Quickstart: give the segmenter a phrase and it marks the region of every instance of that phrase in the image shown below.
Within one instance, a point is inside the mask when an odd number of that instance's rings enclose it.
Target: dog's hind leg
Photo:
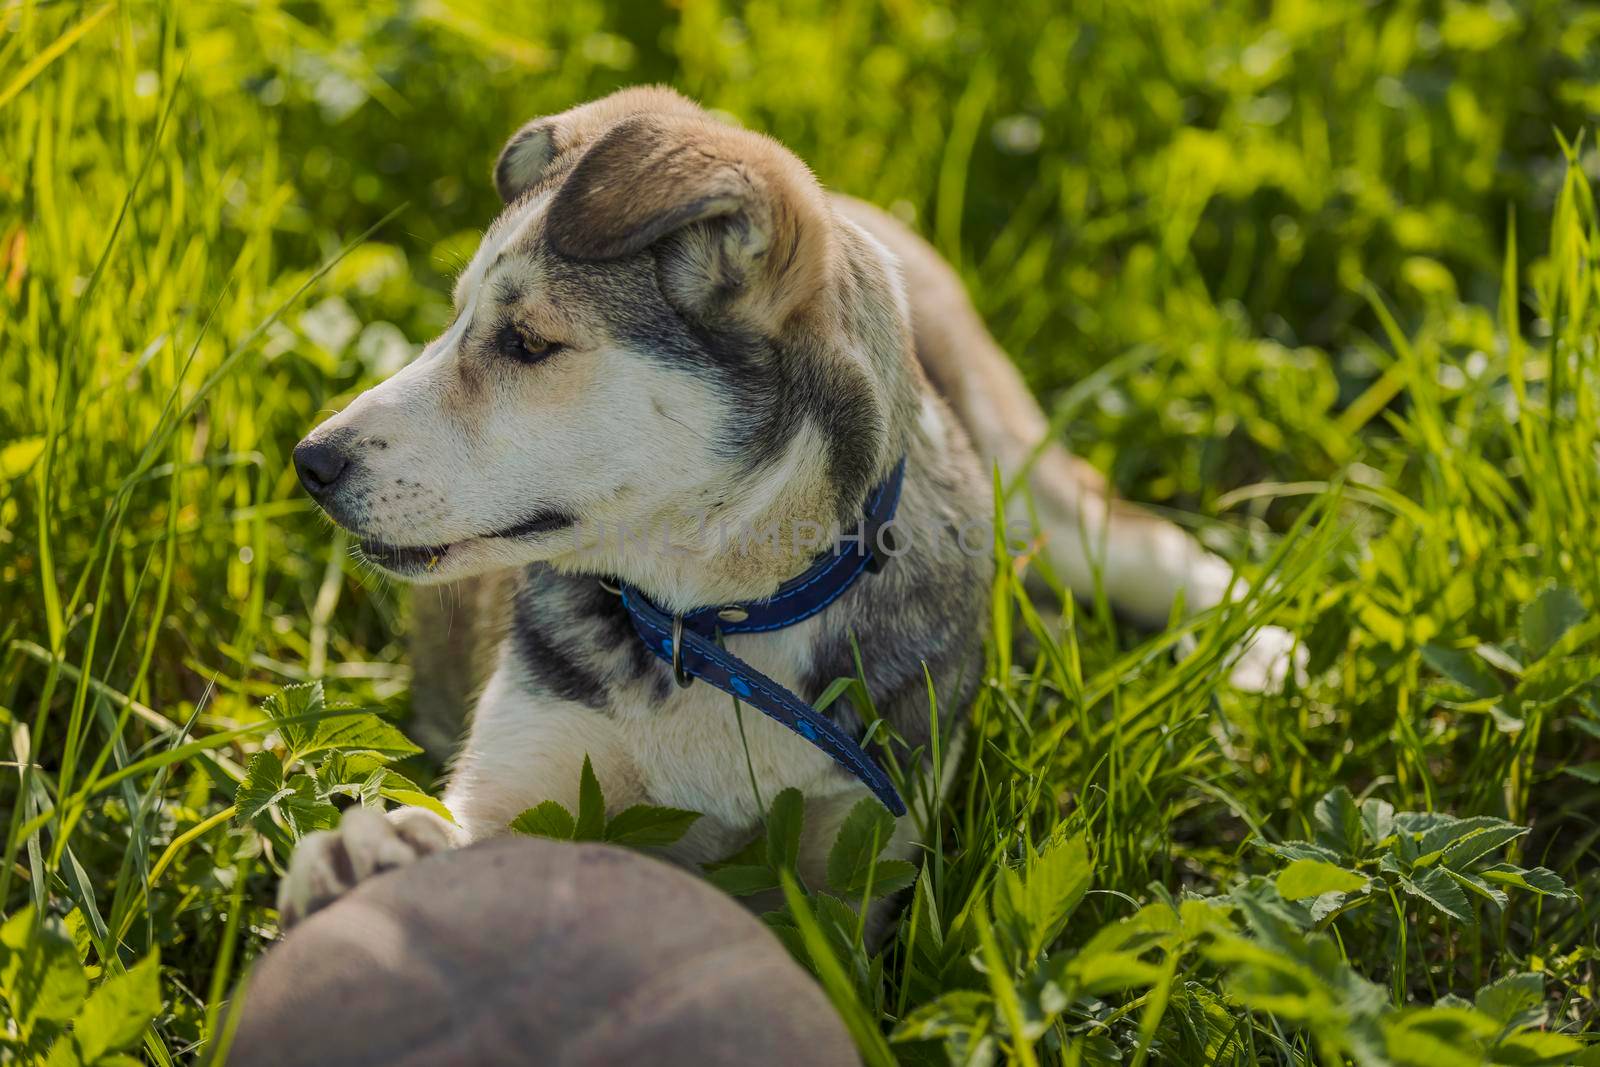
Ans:
[[[1080,598],[1094,596],[1097,580],[1113,607],[1150,627],[1165,624],[1179,595],[1191,613],[1208,609],[1223,601],[1232,579],[1232,568],[1171,523],[1113,497],[1102,475],[1050,437],[1048,420],[1014,364],[985,328],[953,269],[926,242],[894,218],[872,206],[845,198],[834,198],[835,210],[873,234],[899,261],[909,303],[917,356],[927,377],[956,414],[982,459],[996,464],[1007,479],[1024,470],[1050,565]],[[1235,671],[1235,681],[1254,688],[1275,685],[1287,663],[1289,636],[1278,631],[1261,635]],[[1027,501],[1018,496],[1009,506],[1008,522],[1028,519]]]

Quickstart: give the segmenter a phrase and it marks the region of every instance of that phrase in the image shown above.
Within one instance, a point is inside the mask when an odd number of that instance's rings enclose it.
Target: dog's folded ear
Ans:
[[[664,272],[670,290],[690,306],[701,307],[709,301],[743,301],[753,313],[782,316],[819,284],[829,246],[828,211],[816,181],[801,161],[769,138],[706,118],[673,114],[639,114],[618,121],[589,145],[555,194],[547,216],[547,234],[556,253],[579,260],[602,261],[632,255],[676,235]]]
[[[556,137],[558,119],[548,117],[531,121],[516,132],[501,151],[494,168],[494,182],[503,202],[509,204],[538,183],[558,151]]]
[[[704,118],[706,114],[696,104],[665,85],[632,86],[559,113],[535,118],[521,127],[502,149],[494,169],[494,183],[503,201],[509,204],[549,177],[553,165],[564,166],[570,161],[564,157],[576,156],[618,122],[631,116],[649,114]]]

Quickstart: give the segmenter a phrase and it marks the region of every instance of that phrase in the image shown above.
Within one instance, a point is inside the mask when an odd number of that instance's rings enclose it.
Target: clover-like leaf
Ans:
[[[865,890],[872,875],[876,858],[890,842],[895,828],[894,816],[876,799],[866,796],[853,807],[842,825],[829,854],[826,873],[828,884],[836,890],[847,895],[858,895]]]
[[[604,838],[606,821],[604,793],[593,768],[590,758],[586,755],[580,773],[579,802],[574,831],[571,837],[579,841],[598,841]]]
[[[547,800],[534,807],[524,810],[508,825],[512,831],[521,834],[558,840],[572,840],[576,827],[576,821],[570,812],[557,801]]]
[[[269,751],[262,751],[253,756],[247,766],[245,776],[236,790],[234,801],[236,809],[234,820],[237,825],[244,826],[269,817],[277,804],[292,794],[293,790],[286,785],[283,774],[283,766],[277,755]]]
[[[767,837],[766,860],[768,865],[776,870],[781,869],[796,871],[804,817],[804,800],[801,791],[793,787],[782,790],[773,801],[767,822]]]
[[[637,848],[660,847],[672,844],[684,836],[701,815],[693,811],[664,806],[634,805],[622,811],[607,823],[604,838],[607,842]]]

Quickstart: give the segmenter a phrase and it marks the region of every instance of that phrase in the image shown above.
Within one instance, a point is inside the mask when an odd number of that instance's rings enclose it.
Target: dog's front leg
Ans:
[[[357,807],[346,812],[336,830],[311,833],[297,846],[279,890],[280,925],[286,928],[336,899],[363,880],[433,853],[504,833],[517,814],[545,800],[556,800],[576,813],[581,769],[586,756],[590,759],[612,811],[642,800],[635,766],[613,721],[604,712],[584,705],[529,693],[501,671],[494,676],[479,702],[469,738],[457,762],[443,801],[456,819],[455,825],[421,808],[404,808],[384,814]]]
[[[475,841],[506,832],[510,822],[525,810],[549,799],[577,814],[581,769],[587,757],[604,793],[607,809],[612,812],[646,800],[634,756],[609,709],[530,692],[509,666],[503,666],[495,673],[477,706],[468,740],[454,766],[444,800],[468,839]]]

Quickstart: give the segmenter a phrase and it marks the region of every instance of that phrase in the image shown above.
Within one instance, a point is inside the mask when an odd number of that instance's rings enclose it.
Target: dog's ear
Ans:
[[[657,85],[632,86],[559,113],[533,119],[516,132],[501,151],[494,170],[495,185],[504,202],[510,204],[547,176],[551,167],[560,157],[576,155],[622,119],[645,113],[678,116],[686,118],[704,117],[705,113],[694,103],[668,87]]]
[[[494,168],[494,182],[503,202],[510,204],[538,182],[546,169],[558,153],[556,138],[558,119],[551,117],[531,121],[518,130],[502,149]]]
[[[615,123],[590,145],[557,191],[547,217],[547,233],[555,252],[579,260],[602,261],[632,255],[678,234],[666,270],[671,290],[693,307],[711,300],[742,300],[753,310],[782,316],[817,283],[824,265],[830,217],[816,181],[802,163],[774,141],[754,133],[696,116],[640,113]]]

